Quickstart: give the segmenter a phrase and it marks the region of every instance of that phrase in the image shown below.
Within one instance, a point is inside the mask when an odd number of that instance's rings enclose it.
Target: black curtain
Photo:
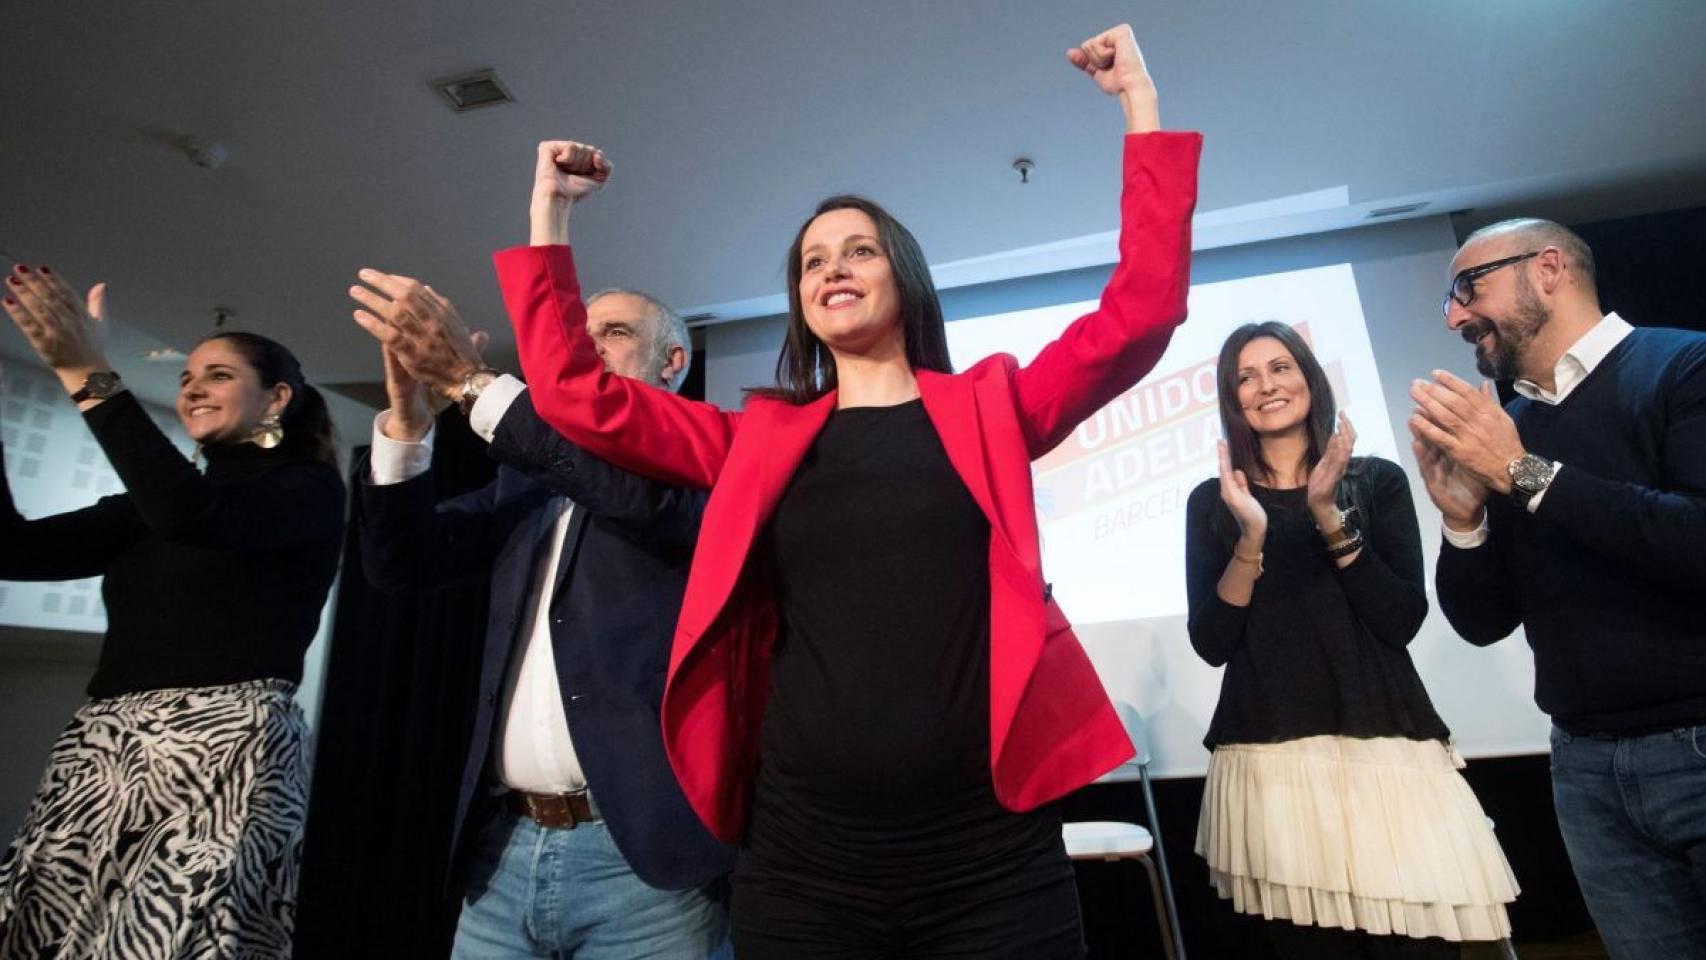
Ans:
[[[359,534],[352,524],[346,543],[315,749],[314,772],[299,899],[295,955],[300,958],[448,956],[459,907],[454,893],[445,890],[452,817],[475,706],[487,606],[487,585],[482,577],[461,588],[380,593],[362,575]],[[459,414],[451,410],[438,417],[433,461],[436,493],[442,499],[481,487],[495,476],[495,464]],[[351,477],[352,492],[363,478]]]

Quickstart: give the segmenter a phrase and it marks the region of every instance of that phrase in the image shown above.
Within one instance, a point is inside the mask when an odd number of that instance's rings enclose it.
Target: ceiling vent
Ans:
[[[1367,212],[1366,219],[1373,219],[1388,218],[1414,212],[1423,209],[1429,204],[1426,200],[1376,209]]]
[[[514,102],[514,98],[495,74],[495,70],[487,69],[434,80],[429,84],[441,93],[456,112],[467,112],[476,109]]]

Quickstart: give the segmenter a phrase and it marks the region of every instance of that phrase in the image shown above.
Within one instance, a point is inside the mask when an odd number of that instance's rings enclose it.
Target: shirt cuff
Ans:
[[[1536,513],[1539,508],[1541,502],[1550,488],[1550,481],[1547,488],[1540,491],[1535,494],[1527,501],[1526,508],[1530,514]],[[1561,469],[1562,465],[1554,460],[1553,465],[1553,478],[1552,482],[1555,482],[1557,476]]]
[[[1491,533],[1488,520],[1488,512],[1484,507],[1481,521],[1478,527],[1472,531],[1462,532],[1456,531],[1442,521],[1442,531],[1445,539],[1450,545],[1459,549],[1474,549],[1485,543]]]
[[[369,483],[380,486],[401,483],[424,474],[430,468],[433,448],[434,428],[430,427],[420,441],[414,442],[394,440],[383,433],[383,426],[391,412],[385,409],[375,416],[369,459]]]
[[[483,389],[470,411],[468,422],[472,430],[489,443],[493,441],[496,429],[509,408],[526,389],[526,385],[512,375],[501,374]]]

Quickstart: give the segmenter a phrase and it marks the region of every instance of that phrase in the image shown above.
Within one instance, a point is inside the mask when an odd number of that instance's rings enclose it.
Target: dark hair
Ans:
[[[1336,408],[1333,392],[1324,370],[1307,343],[1292,326],[1277,320],[1242,325],[1231,333],[1221,348],[1216,373],[1220,416],[1232,468],[1242,470],[1251,481],[1272,480],[1272,468],[1263,454],[1254,430],[1250,426],[1239,403],[1237,381],[1239,359],[1243,349],[1253,340],[1265,337],[1277,340],[1290,352],[1302,373],[1310,395],[1310,411],[1305,425],[1309,439],[1304,463],[1309,469],[1319,462],[1334,431]]]
[[[913,369],[952,373],[940,303],[922,250],[910,231],[879,205],[860,196],[838,195],[824,199],[797,232],[787,254],[786,270],[789,307],[787,334],[776,363],[776,387],[751,389],[747,392],[799,404],[817,399],[837,386],[836,367],[828,348],[807,326],[799,291],[802,274],[801,253],[805,232],[818,217],[835,210],[850,209],[865,213],[876,224],[879,242],[887,257],[896,285],[907,360]]]
[[[204,338],[198,345],[215,340],[223,340],[230,344],[257,373],[262,387],[268,389],[282,382],[289,385],[293,394],[280,419],[284,434],[282,449],[304,452],[333,466],[337,465],[335,440],[330,416],[322,395],[305,381],[299,361],[287,348],[270,338],[244,331],[219,331]]]

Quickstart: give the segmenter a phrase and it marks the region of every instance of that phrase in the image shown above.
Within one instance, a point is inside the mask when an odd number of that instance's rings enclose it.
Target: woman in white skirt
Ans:
[[[1390,460],[1351,456],[1355,436],[1347,417],[1337,417],[1329,379],[1303,339],[1288,325],[1272,322],[1242,326],[1223,344],[1217,372],[1223,431],[1219,476],[1196,487],[1187,506],[1187,566],[1191,644],[1210,665],[1225,666],[1221,694],[1205,743],[1212,751],[1196,843],[1219,893],[1239,912],[1262,916],[1275,950],[1284,958],[1456,957],[1462,941],[1495,940],[1510,933],[1504,905],[1516,897],[1516,882],[1474,795],[1459,772],[1462,765],[1405,649],[1427,614],[1419,531],[1406,477]]]
[[[126,489],[69,513],[26,521],[0,479],[0,579],[61,580],[101,575],[108,627],[87,701],[55,743],[27,820],[0,862],[0,958],[288,958],[307,794],[306,727],[292,696],[339,558],[344,500],[325,404],[282,345],[252,334],[220,333],[200,343],[186,360],[176,405],[178,416],[206,460],[205,474],[176,450],[107,364],[101,342],[104,290],[98,284],[84,304],[50,268],[18,265],[3,283],[5,311],[62,383]]]

